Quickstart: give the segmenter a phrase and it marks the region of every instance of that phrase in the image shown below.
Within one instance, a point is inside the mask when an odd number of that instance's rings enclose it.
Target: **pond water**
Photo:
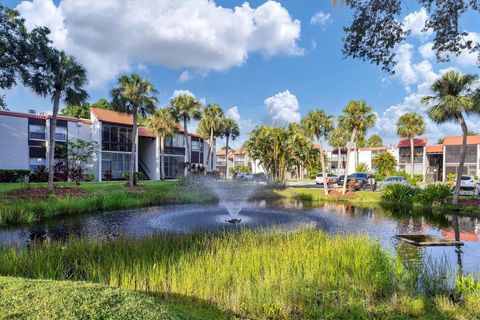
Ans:
[[[63,240],[71,236],[111,240],[123,236],[140,237],[159,232],[183,232],[206,231],[211,232],[223,229],[250,228],[277,228],[287,231],[303,228],[318,228],[334,234],[365,234],[380,241],[383,246],[405,261],[420,262],[429,259],[437,259],[445,261],[450,264],[450,269],[467,273],[480,273],[480,219],[450,216],[444,217],[432,216],[427,214],[419,215],[396,213],[377,208],[357,208],[349,205],[331,204],[314,205],[308,202],[282,200],[282,201],[263,201],[249,202],[235,218],[241,219],[241,224],[230,224],[225,221],[233,217],[221,205],[177,205],[71,217],[60,220],[50,220],[34,224],[0,229],[0,245],[24,247],[35,241],[46,241]],[[424,234],[437,236],[447,239],[455,240],[455,230],[464,244],[460,247],[417,247],[393,238],[397,234]]]

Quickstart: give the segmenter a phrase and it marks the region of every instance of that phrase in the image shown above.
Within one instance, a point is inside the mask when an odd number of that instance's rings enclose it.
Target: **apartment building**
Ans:
[[[94,157],[88,162],[86,170],[94,174],[97,181],[101,181],[107,169],[111,172],[114,179],[123,179],[123,172],[128,172],[132,154],[131,145],[131,135],[133,127],[133,120],[130,115],[109,110],[91,108],[91,119],[78,119],[62,116],[58,117],[56,133],[56,146],[78,139],[97,142],[99,147]],[[41,165],[47,165],[49,136],[51,116],[43,114],[23,113],[0,111],[0,129],[2,133],[0,137],[0,169],[28,169],[32,170]],[[137,171],[142,171],[148,179],[155,180],[160,179],[160,155],[159,140],[147,128],[139,127],[137,137],[137,151],[135,155],[135,167]],[[176,135],[165,140],[165,173],[167,178],[175,178],[184,172],[186,149],[184,145],[183,127],[178,125]],[[188,138],[191,146],[191,163],[205,166],[208,149],[208,139],[196,134],[189,134]],[[63,160],[66,155],[56,151],[56,160]]]

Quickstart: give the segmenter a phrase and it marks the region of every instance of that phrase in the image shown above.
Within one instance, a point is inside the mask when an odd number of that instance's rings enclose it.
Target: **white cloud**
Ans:
[[[170,98],[171,99],[177,97],[181,95],[186,95],[190,96],[195,97],[195,94],[188,90],[174,90]]]
[[[428,42],[420,46],[418,50],[423,59],[425,59],[429,60],[435,58],[435,53],[433,50],[433,42]]]
[[[479,58],[479,51],[477,50],[473,52],[469,52],[469,50],[464,50],[460,55],[453,58],[454,61],[460,65],[465,67],[472,66],[478,64]],[[469,31],[466,37],[465,37],[467,41],[472,41],[474,45],[476,44],[480,44],[480,33],[470,32]]]
[[[267,57],[280,54],[287,55],[302,55],[305,51],[297,45],[301,28],[300,21],[292,18],[287,10],[279,2],[269,1],[253,9],[247,2],[232,9],[218,6],[212,1],[201,0],[195,1],[124,1],[116,0],[94,1],[61,1],[57,6],[50,0],[33,0],[33,2],[23,1],[16,7],[25,19],[28,28],[44,25],[50,28],[55,46],[77,56],[80,61],[87,68],[91,85],[100,86],[123,72],[130,70],[132,63],[147,63],[175,68],[195,68],[207,70],[223,70],[243,64],[251,53],[259,53]]]
[[[193,77],[189,72],[190,71],[187,70],[183,71],[180,75],[178,79],[178,81],[182,83],[190,81]]]
[[[422,7],[419,11],[416,11],[409,14],[403,19],[403,26],[404,30],[410,30],[411,32],[410,34],[424,39],[431,35],[434,31],[431,29],[424,31],[425,24],[428,18],[428,15],[425,8]]]
[[[325,28],[325,27],[331,20],[331,15],[330,13],[326,13],[322,11],[318,11],[312,16],[310,21],[311,25],[318,26]]]
[[[299,122],[301,118],[299,111],[299,104],[296,96],[290,93],[288,89],[284,91],[279,93],[266,99],[265,99],[264,103],[267,108],[270,123],[275,126],[283,126],[289,123],[295,122]]]
[[[225,112],[226,116],[238,122],[240,121],[240,114],[237,106],[235,106],[230,108]]]
[[[433,71],[432,64],[428,60],[424,60],[419,63],[413,63],[413,46],[409,43],[403,43],[398,47],[396,59],[397,63],[395,67],[395,77],[399,79],[405,87],[406,91],[410,92],[411,88],[409,87],[420,82],[431,84],[438,75]]]

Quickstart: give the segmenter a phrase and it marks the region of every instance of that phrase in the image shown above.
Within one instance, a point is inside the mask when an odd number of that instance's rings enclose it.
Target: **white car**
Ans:
[[[410,186],[408,180],[405,178],[401,176],[389,176],[391,177],[387,177],[381,184],[381,188],[385,188],[387,185],[394,184],[401,184],[406,186]]]
[[[469,175],[462,175],[461,179],[460,190],[460,195],[473,195],[477,194],[475,192],[476,185],[474,177]]]
[[[335,183],[336,182],[338,178],[335,174],[329,173],[327,175],[327,185],[331,185]],[[323,175],[322,173],[317,173],[315,181],[317,185],[323,185],[324,182]]]

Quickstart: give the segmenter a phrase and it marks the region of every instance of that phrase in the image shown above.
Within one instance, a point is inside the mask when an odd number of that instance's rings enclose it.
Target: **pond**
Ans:
[[[461,271],[468,273],[480,273],[480,219],[476,218],[451,216],[441,217],[424,214],[404,214],[376,208],[361,208],[339,204],[314,204],[307,202],[288,200],[275,201],[265,200],[247,203],[236,218],[242,221],[238,224],[230,224],[225,221],[233,218],[224,207],[217,205],[183,205],[167,206],[90,215],[76,216],[60,220],[49,220],[34,224],[0,229],[0,245],[24,247],[36,241],[48,241],[63,240],[71,236],[99,239],[113,240],[121,236],[140,237],[159,232],[186,232],[205,231],[210,232],[226,229],[251,228],[279,228],[287,232],[301,228],[317,228],[333,234],[366,234],[373,239],[378,239],[385,248],[405,261],[423,262],[433,258],[450,264],[450,270]],[[395,234],[422,234],[438,236],[445,239],[455,240],[455,231],[452,226],[459,225],[456,230],[465,246],[417,247],[394,238]]]

